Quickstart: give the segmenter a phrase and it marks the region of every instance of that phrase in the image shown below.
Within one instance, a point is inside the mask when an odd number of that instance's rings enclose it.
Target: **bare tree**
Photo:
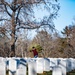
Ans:
[[[57,16],[57,13],[59,9],[59,5],[55,2],[57,2],[57,0],[0,0],[0,19],[1,23],[0,24],[2,23],[4,25],[8,25],[10,29],[4,28],[8,31],[7,34],[9,31],[11,42],[11,50],[13,54],[14,57],[15,55],[15,43],[17,39],[18,36],[16,35],[19,30],[22,29],[31,29],[40,28],[41,26],[45,26],[45,25],[53,29],[54,27],[53,23],[53,19]],[[47,17],[46,14],[40,22],[39,22],[35,20],[34,19],[34,10],[35,8],[33,7],[39,7],[37,6],[44,7],[49,13]]]
[[[64,40],[60,42],[62,42],[62,45],[63,51],[66,57],[75,57],[74,54],[75,56],[74,44],[75,38],[74,40],[75,35],[74,37],[75,30],[75,26],[73,25],[69,25],[71,26],[66,26],[64,30],[64,32],[61,32],[66,35],[66,37],[61,39]]]
[[[48,34],[48,32],[44,30],[40,30],[42,31],[39,31],[34,39],[33,39],[32,43],[37,44],[39,44],[43,49],[41,53],[40,52],[41,56],[46,57],[48,57],[51,51],[50,50],[52,46],[52,38],[50,34]]]
[[[9,57],[10,50],[10,46],[8,42],[9,40],[6,36],[2,36],[2,38],[0,35],[0,56],[7,57]]]

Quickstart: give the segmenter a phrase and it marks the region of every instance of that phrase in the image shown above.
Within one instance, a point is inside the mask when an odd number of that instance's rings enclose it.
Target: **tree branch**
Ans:
[[[6,11],[11,18],[12,16],[8,11],[6,5],[4,5],[6,10]]]

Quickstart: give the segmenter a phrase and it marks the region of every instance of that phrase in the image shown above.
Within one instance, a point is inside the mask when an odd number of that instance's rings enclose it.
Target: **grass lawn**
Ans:
[[[46,72],[44,70],[43,74],[36,74],[39,75],[52,75],[52,71]]]
[[[72,71],[67,73],[67,75],[75,75],[75,70]]]
[[[52,75],[52,71],[46,72],[45,71],[41,74],[36,74],[39,75]],[[67,73],[67,75],[75,75],[75,70],[72,71]],[[6,75],[9,75],[8,71],[7,70]],[[26,74],[28,75],[28,73]]]

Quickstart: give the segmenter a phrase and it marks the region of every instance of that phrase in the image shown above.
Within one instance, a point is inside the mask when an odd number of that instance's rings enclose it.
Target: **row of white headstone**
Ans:
[[[9,75],[26,75],[28,70],[28,75],[37,75],[37,73],[43,73],[45,71],[52,71],[52,75],[66,75],[66,73],[70,71],[75,69],[75,59],[73,58],[20,58],[16,57],[10,58],[6,58],[0,57],[0,75],[6,75],[6,70],[10,71],[9,72]]]

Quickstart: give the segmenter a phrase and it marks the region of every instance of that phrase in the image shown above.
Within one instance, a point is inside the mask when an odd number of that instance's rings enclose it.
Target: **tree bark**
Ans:
[[[11,19],[12,23],[11,21],[12,26],[11,30],[12,28],[11,36],[11,40],[12,44],[11,45],[11,49],[10,56],[14,57],[15,55],[15,32],[16,24],[15,20],[16,22],[15,17],[15,12],[13,12],[12,15],[12,21]]]

